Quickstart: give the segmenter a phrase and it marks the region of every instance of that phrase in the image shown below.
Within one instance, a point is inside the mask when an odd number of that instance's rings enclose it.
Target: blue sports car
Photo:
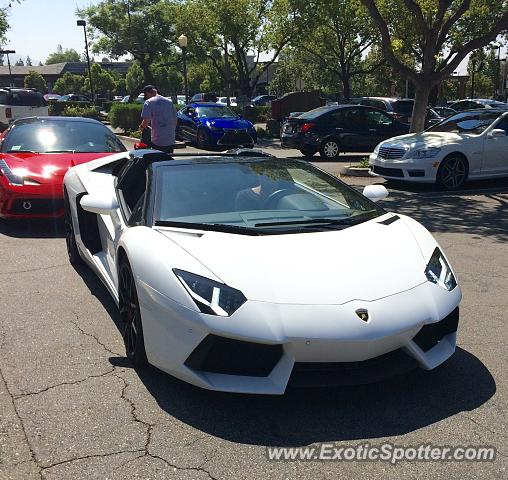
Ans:
[[[188,105],[179,111],[177,116],[178,120],[176,132],[177,138],[184,141],[192,143],[201,148],[208,149],[225,149],[238,146],[252,147],[257,141],[257,134],[253,124],[237,115],[227,106],[214,103],[202,102],[196,102]]]

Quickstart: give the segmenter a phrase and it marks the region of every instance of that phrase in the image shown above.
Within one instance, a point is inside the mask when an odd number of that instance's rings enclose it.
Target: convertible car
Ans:
[[[303,161],[278,159],[255,150],[240,150],[218,155],[169,155],[149,149],[119,154],[70,168],[64,180],[68,255],[73,265],[85,261],[101,279],[119,306],[127,356],[137,365],[149,363],[191,384],[208,389],[246,393],[283,394],[288,386],[370,383],[414,368],[433,369],[449,358],[455,351],[461,291],[448,260],[429,232],[412,218],[386,212],[374,202],[388,195],[383,185],[367,186],[363,195],[332,176]]]

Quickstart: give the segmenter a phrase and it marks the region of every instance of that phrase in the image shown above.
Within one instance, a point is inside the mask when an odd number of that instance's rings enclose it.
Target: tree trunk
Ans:
[[[415,86],[415,94],[414,105],[410,130],[411,133],[424,131],[425,125],[426,111],[430,92],[433,85],[431,85],[428,79],[419,79],[417,84]]]
[[[343,95],[344,99],[349,100],[351,96],[350,77],[348,76],[344,76],[343,78],[342,76],[343,91]]]

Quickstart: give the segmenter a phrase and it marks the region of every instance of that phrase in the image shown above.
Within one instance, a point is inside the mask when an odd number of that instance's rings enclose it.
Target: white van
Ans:
[[[48,116],[48,105],[41,93],[34,89],[20,88],[0,87],[0,131],[5,130],[11,122],[19,118],[35,116]]]

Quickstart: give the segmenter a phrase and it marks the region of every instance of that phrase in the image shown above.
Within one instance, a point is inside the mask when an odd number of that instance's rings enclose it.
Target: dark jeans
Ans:
[[[174,145],[163,146],[159,146],[153,143],[151,143],[151,148],[164,152],[164,153],[173,154],[174,150]]]

